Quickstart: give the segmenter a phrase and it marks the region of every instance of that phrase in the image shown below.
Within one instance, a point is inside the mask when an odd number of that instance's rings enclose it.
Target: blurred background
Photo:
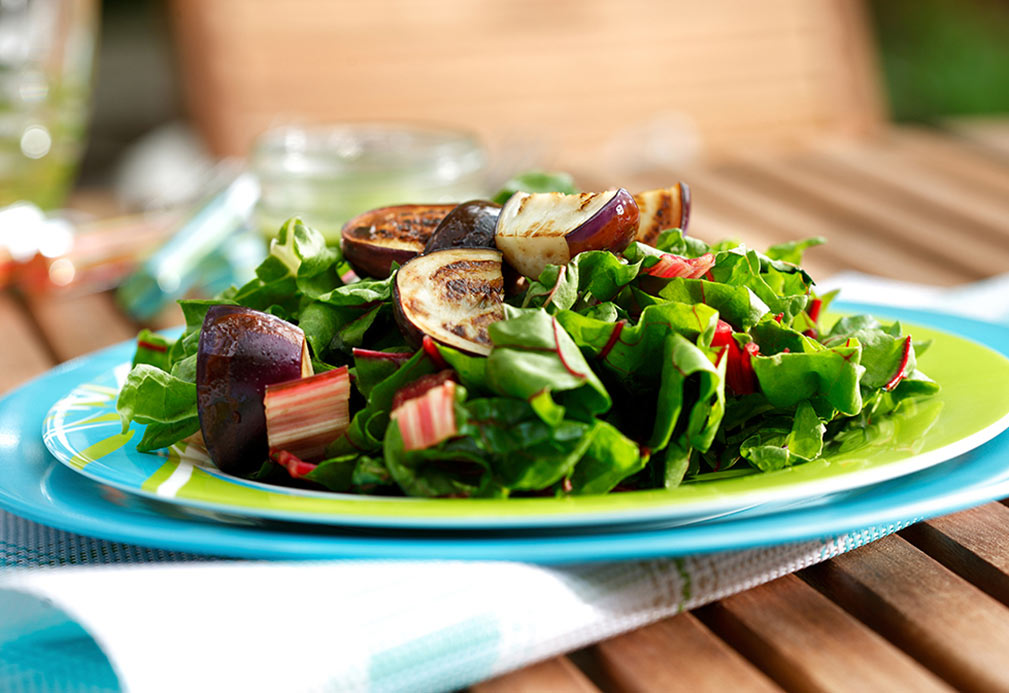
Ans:
[[[296,212],[334,237],[348,216],[385,203],[459,200],[489,194],[515,172],[535,168],[571,171],[584,189],[621,185],[634,191],[686,180],[695,191],[691,232],[706,238],[734,236],[756,246],[812,235],[827,235],[830,244],[810,255],[811,268],[822,276],[853,269],[907,281],[954,285],[1009,272],[1009,4],[1001,0],[708,0],[701,2],[646,0],[382,0],[365,4],[335,0],[0,0],[0,207],[0,282],[19,285],[21,295],[49,297],[118,289],[118,306],[133,322],[163,324],[177,320],[170,299],[189,293],[209,293],[248,275],[280,221]]]

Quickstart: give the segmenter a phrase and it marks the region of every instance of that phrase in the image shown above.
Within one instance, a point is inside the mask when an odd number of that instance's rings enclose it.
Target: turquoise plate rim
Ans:
[[[588,498],[475,501],[364,497],[270,486],[232,477],[212,468],[191,467],[181,460],[137,453],[133,447],[137,438],[133,432],[108,438],[119,447],[105,458],[92,459],[79,453],[86,443],[102,441],[92,436],[101,428],[119,430],[114,410],[96,408],[104,413],[105,423],[83,427],[84,443],[71,446],[63,424],[69,402],[98,395],[75,388],[71,394],[59,399],[46,417],[42,435],[51,453],[75,471],[102,484],[189,509],[277,521],[317,523],[328,526],[467,530],[568,527],[649,522],[690,523],[727,517],[742,511],[773,510],[781,505],[879,483],[938,464],[981,445],[1009,427],[1009,407],[992,424],[950,444],[885,464],[838,472],[841,466],[818,462],[774,473],[720,483],[714,494],[687,496],[676,490],[667,500],[665,491],[651,491]],[[125,362],[134,347],[128,341],[93,355],[103,363]],[[841,307],[845,312],[865,308],[890,318],[902,319],[899,312],[850,304]],[[196,486],[203,498],[176,496],[182,485]],[[260,505],[249,505],[247,501],[229,502],[228,494],[235,492],[257,499]],[[310,509],[323,503],[338,505],[335,513]],[[431,514],[431,505],[441,505],[443,514]],[[102,375],[113,385],[111,373]],[[111,386],[103,397],[115,392]]]
[[[670,528],[644,528],[610,533],[473,533],[464,536],[406,532],[321,532],[316,526],[238,526],[167,512],[71,472],[49,455],[37,434],[54,392],[64,391],[94,355],[66,363],[0,398],[0,507],[17,515],[61,529],[112,541],[129,542],[161,549],[244,558],[277,559],[320,559],[327,558],[516,560],[543,563],[650,558],[750,548],[829,537],[874,526],[895,525],[955,511],[1009,495],[1009,434],[1004,434],[969,453],[914,474],[812,503],[808,506],[752,517],[740,514],[731,519]],[[1009,328],[927,311],[901,310],[905,318],[934,325],[990,345],[1009,357]]]

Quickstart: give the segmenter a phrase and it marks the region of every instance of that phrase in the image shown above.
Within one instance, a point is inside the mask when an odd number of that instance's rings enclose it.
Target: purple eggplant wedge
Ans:
[[[343,227],[341,233],[341,245],[345,258],[359,274],[376,278],[388,278],[393,262],[401,265],[425,251],[425,246],[440,223],[457,206],[453,204],[433,205],[423,205],[409,204],[375,209],[364,213],[348,221]]]
[[[565,194],[561,193],[516,193],[510,198],[501,211],[495,233],[496,246],[503,254],[505,260],[526,277],[537,278],[548,264],[564,265],[577,253],[592,250],[608,250],[615,253],[623,251],[634,238],[638,228],[639,213],[637,205],[630,194],[623,188],[597,193]]]
[[[266,385],[289,381],[312,375],[312,367],[305,336],[301,329],[275,316],[240,306],[219,305],[208,310],[201,329],[197,357],[196,380],[198,413],[202,435],[210,457],[223,472],[245,474],[257,470],[269,454],[264,403]]]
[[[685,231],[689,221],[691,202],[690,188],[686,183],[680,182],[671,187],[646,191],[634,195],[634,199],[639,209],[639,220],[635,240],[653,247],[662,231],[677,228]]]
[[[502,264],[501,252],[493,249],[471,248],[453,248],[434,251],[418,257],[401,267],[396,276],[394,288],[394,310],[396,321],[408,342],[418,348],[426,334],[436,341],[471,354],[486,355],[492,350],[487,326],[504,318]]]
[[[437,227],[425,246],[424,253],[449,248],[495,248],[495,230],[502,206],[485,200],[473,200],[459,205],[449,212]]]

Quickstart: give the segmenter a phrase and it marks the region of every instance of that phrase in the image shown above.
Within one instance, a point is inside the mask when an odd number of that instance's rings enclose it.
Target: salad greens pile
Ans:
[[[140,336],[133,366],[117,404],[125,427],[134,422],[147,425],[137,449],[153,452],[199,432],[195,379],[199,332],[209,306],[232,303],[270,313],[300,326],[306,335],[316,373],[347,364],[353,379],[350,426],[304,480],[335,491],[438,497],[490,497],[605,493],[610,491],[669,487],[737,474],[773,471],[819,458],[844,434],[896,409],[906,399],[935,393],[939,387],[915,367],[915,355],[927,345],[912,343],[898,324],[884,325],[868,316],[843,317],[827,329],[818,318],[833,296],[817,296],[810,276],[798,266],[804,250],[823,241],[816,239],[777,245],[762,253],[728,241],[710,245],[671,228],[658,237],[657,250],[690,260],[711,254],[714,262],[703,278],[661,278],[647,273],[662,256],[636,242],[619,255],[603,250],[579,253],[565,266],[551,265],[520,294],[507,298],[504,319],[488,327],[493,347],[488,357],[470,355],[440,344],[436,350],[410,349],[393,320],[393,278],[356,280],[340,251],[296,218],[284,224],[252,281],[209,300],[181,300],[186,327],[176,340],[145,331]],[[428,449],[406,451],[389,414],[395,393],[418,378],[449,367],[457,377],[455,412],[459,435]],[[285,470],[267,459],[253,478],[291,484]],[[375,352],[402,352],[403,358],[375,358]]]

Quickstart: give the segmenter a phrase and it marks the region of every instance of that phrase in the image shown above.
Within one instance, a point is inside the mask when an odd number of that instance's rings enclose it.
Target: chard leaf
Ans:
[[[386,466],[395,482],[407,495],[423,497],[470,497],[484,492],[489,494],[491,476],[486,453],[478,447],[473,437],[454,438],[432,448],[407,451],[403,449],[403,442],[398,426],[388,426],[382,446]]]
[[[524,301],[524,307],[544,307],[551,312],[570,309],[579,305],[611,301],[621,289],[631,283],[637,276],[642,262],[627,263],[617,256],[607,251],[587,251],[577,255],[565,265],[548,265],[537,280],[531,282]]]
[[[653,432],[646,446],[653,450],[661,450],[668,444],[684,409],[690,407],[684,432],[685,442],[691,447],[703,452],[709,448],[723,416],[725,407],[724,384],[725,360],[716,368],[706,353],[680,335],[673,333],[666,338],[663,352],[661,377]],[[688,389],[695,391],[696,395],[689,401]],[[688,381],[693,381],[695,387],[687,388]]]
[[[571,175],[563,172],[530,171],[517,175],[505,182],[501,189],[491,198],[493,202],[503,205],[515,192],[535,193],[556,192],[571,194],[578,192]]]
[[[770,246],[765,253],[771,260],[783,261],[795,265],[801,264],[804,251],[810,248],[824,244],[827,241],[822,237],[813,237],[797,241],[791,241]]]
[[[871,389],[878,389],[887,384],[897,373],[904,359],[905,343],[906,339],[902,334],[900,324],[896,322],[889,326],[883,326],[870,316],[855,316],[842,318],[832,328],[828,336],[822,342],[829,347],[842,344],[851,339],[856,339],[862,347],[861,363],[866,369],[861,381],[862,386]],[[906,373],[914,372],[916,362],[914,349],[911,345],[907,355]]]
[[[773,270],[763,273],[759,256],[756,252],[742,247],[719,253],[710,273],[716,281],[734,286],[747,287],[767,306],[771,313],[776,314],[782,313],[786,324],[791,322],[794,317],[805,309],[808,299],[807,291],[808,285],[795,275],[791,275]],[[767,283],[769,278],[776,284],[774,289]]]
[[[638,444],[626,437],[615,427],[605,421],[597,420],[591,432],[585,437],[591,441],[570,477],[572,493],[579,494],[598,494],[607,493],[623,480],[643,469],[649,458],[641,454]]]
[[[779,408],[790,408],[802,401],[816,398],[846,415],[853,416],[861,411],[863,402],[859,386],[860,379],[865,370],[860,364],[861,348],[857,340],[851,340],[843,345],[811,353],[781,353],[769,356],[754,356],[751,362],[762,392],[772,405]]]
[[[657,378],[662,366],[661,355],[667,336],[674,333],[702,343],[710,343],[718,318],[717,310],[703,304],[690,305],[674,302],[652,304],[645,308],[636,324],[603,321],[569,311],[559,312],[556,318],[575,341],[590,357],[599,358],[622,380],[639,381]]]
[[[149,426],[137,449],[146,452],[168,446],[200,430],[197,408],[195,384],[178,379],[157,367],[146,364],[141,364],[131,369],[117,399],[117,411],[122,421],[124,433],[133,422]]]
[[[170,340],[158,334],[147,329],[142,329],[137,338],[137,348],[134,355],[131,368],[141,364],[148,364],[167,371],[171,369],[171,359],[170,350],[175,340]]]
[[[561,404],[571,411],[581,412],[584,417],[604,412],[611,406],[611,399],[602,383],[586,362],[578,347],[557,319],[540,310],[522,310],[506,306],[506,319],[489,325],[489,333],[494,346],[487,359],[486,374],[488,387],[496,393],[526,401],[543,392],[563,393]]]
[[[768,306],[747,286],[736,286],[699,279],[674,278],[668,282],[658,295],[662,298],[681,303],[692,304],[703,303],[718,311],[722,319],[728,322],[738,331],[744,331],[758,322],[762,316],[769,312]]]
[[[679,229],[670,229],[662,232],[657,239],[655,247],[662,252],[669,253],[683,257],[696,258],[712,251],[712,247],[700,240],[686,235]]]
[[[549,424],[528,403],[508,398],[486,398],[466,402],[460,409],[460,434],[472,437],[478,447],[486,453],[498,483],[508,490],[539,490],[548,488],[570,474],[590,444],[592,424],[561,419]]]

